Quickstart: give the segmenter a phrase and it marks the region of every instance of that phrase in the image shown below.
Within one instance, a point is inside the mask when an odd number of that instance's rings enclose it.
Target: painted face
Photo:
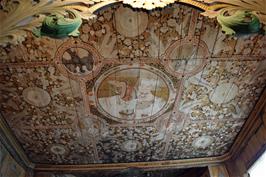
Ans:
[[[143,79],[140,83],[138,88],[137,97],[139,102],[144,101],[149,101],[153,100],[155,96],[151,93],[154,92],[155,92],[156,86],[156,80],[150,80]]]

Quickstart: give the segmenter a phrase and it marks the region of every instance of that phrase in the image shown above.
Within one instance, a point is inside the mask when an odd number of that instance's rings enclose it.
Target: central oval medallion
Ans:
[[[97,108],[101,113],[110,118],[116,121],[123,122],[147,122],[152,120],[164,113],[167,108],[173,103],[175,97],[175,93],[174,88],[172,82],[169,77],[159,70],[153,67],[147,65],[141,66],[135,65],[133,66],[123,65],[118,67],[113,68],[106,72],[96,81],[95,86],[96,100]]]

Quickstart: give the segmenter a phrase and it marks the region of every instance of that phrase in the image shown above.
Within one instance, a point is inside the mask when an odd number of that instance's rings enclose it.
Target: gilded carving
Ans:
[[[245,1],[235,0],[231,1],[211,0],[158,0],[154,1],[138,0],[110,0],[112,1],[102,0],[98,1],[94,0],[77,1],[67,0],[68,1],[58,0],[47,3],[45,0],[40,1],[20,0],[22,1],[9,0],[5,0],[1,2],[2,9],[0,13],[1,24],[2,28],[0,34],[0,41],[1,45],[6,45],[9,43],[19,43],[25,40],[26,35],[26,31],[33,31],[38,36],[45,35],[56,38],[60,37],[75,36],[79,35],[78,29],[81,24],[81,19],[90,19],[96,17],[93,13],[105,6],[118,2],[131,5],[134,8],[143,8],[149,10],[164,7],[175,2],[181,2],[200,8],[205,11],[202,14],[210,18],[214,18],[215,17],[222,27],[222,29],[226,34],[251,33],[257,33],[261,28],[261,24],[266,24],[265,11],[264,7],[265,1],[263,0],[257,0],[250,3],[246,0]],[[118,20],[118,31],[125,32],[128,30],[123,30],[123,23],[127,22],[135,27],[136,20],[131,17],[124,20],[117,16]],[[140,26],[139,26],[141,30],[145,29],[145,23],[147,23],[147,17],[144,15],[140,15],[137,19],[141,21]],[[130,16],[130,9],[126,10],[125,12]],[[137,34],[126,34],[131,36],[131,35],[135,36]],[[68,18],[67,16],[72,16],[72,18]],[[175,23],[170,21],[169,23]],[[166,28],[164,28],[165,33]]]

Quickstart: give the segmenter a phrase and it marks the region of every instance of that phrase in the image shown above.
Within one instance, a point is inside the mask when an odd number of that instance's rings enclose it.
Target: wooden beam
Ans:
[[[210,166],[209,165],[209,169],[210,177],[230,177],[225,165],[221,164],[222,165]]]
[[[12,132],[8,125],[4,119],[0,111],[0,141],[5,147],[10,154],[15,160],[16,162],[26,169],[27,168],[33,169],[34,168],[34,164],[29,160],[23,149],[20,145],[15,137]]]
[[[122,170],[130,168],[138,168],[151,170],[154,169],[177,169],[182,168],[201,167],[205,167],[211,164],[214,165],[219,164],[226,161],[229,157],[226,153],[225,155],[216,157],[202,158],[189,159],[177,160],[155,161],[153,162],[141,162],[123,163],[119,163],[99,164],[77,165],[56,165],[40,164],[36,164],[35,170],[37,171],[44,172],[74,172],[72,171],[81,172],[91,171],[104,170]]]
[[[229,157],[230,155],[232,160],[233,159],[238,156],[238,155],[242,150],[250,139],[252,135],[256,132],[259,126],[261,125],[262,119],[259,118],[261,113],[266,105],[266,88],[264,88],[264,90],[261,95],[253,110],[252,111],[243,127],[232,146],[229,152]]]

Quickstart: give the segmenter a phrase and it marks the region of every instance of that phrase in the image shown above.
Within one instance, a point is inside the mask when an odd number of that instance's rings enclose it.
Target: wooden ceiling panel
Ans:
[[[143,162],[219,156],[225,154],[230,148],[246,119],[256,103],[266,82],[266,62],[264,49],[265,43],[265,37],[257,35],[230,37],[222,33],[215,21],[199,15],[200,11],[188,6],[177,4],[147,12],[143,10],[134,10],[127,6],[117,5],[100,10],[96,20],[84,21],[80,29],[81,35],[76,38],[61,39],[35,38],[30,33],[22,44],[1,47],[0,80],[0,107],[3,115],[31,161],[40,164],[57,164],[74,165],[105,163],[134,162]]]

